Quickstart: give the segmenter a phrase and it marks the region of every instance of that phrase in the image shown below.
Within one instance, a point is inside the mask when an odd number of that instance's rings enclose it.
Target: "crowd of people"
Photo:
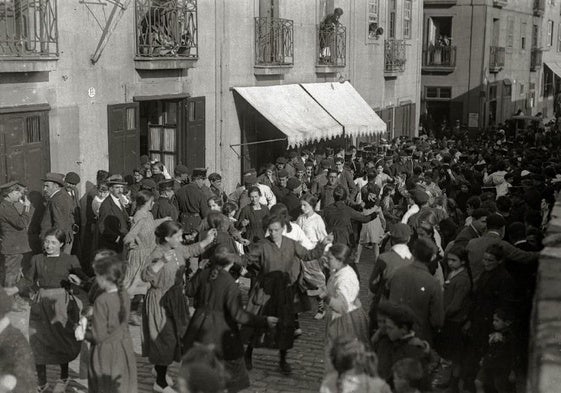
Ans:
[[[24,185],[16,180],[0,186],[0,250],[2,274],[0,304],[0,391],[29,392],[50,390],[45,365],[60,365],[60,379],[54,383],[54,392],[64,392],[69,382],[69,363],[81,355],[90,392],[136,392],[137,368],[129,327],[141,326],[142,353],[154,367],[154,392],[236,392],[251,386],[248,372],[253,366],[253,348],[262,347],[279,350],[279,372],[289,376],[293,371],[286,354],[302,334],[298,315],[314,308],[316,323],[326,323],[325,375],[320,393],[379,392],[426,392],[436,388],[456,392],[516,392],[516,381],[524,377],[529,339],[529,321],[543,231],[561,183],[559,151],[548,129],[544,138],[506,140],[504,133],[489,133],[470,140],[468,133],[451,140],[423,136],[342,148],[325,147],[325,143],[290,152],[263,167],[244,171],[241,183],[230,194],[224,190],[221,175],[177,165],[171,175],[163,164],[142,156],[139,168],[125,177],[98,170],[96,184],[80,197],[78,174],[47,173],[44,178],[45,206],[32,206]],[[9,323],[8,312],[29,309],[29,341]],[[359,298],[360,282],[371,290],[371,301],[364,305]],[[176,382],[167,371],[172,362],[182,362]],[[251,281],[248,296],[242,296],[241,279]],[[359,275],[358,264],[366,264],[371,276]]]

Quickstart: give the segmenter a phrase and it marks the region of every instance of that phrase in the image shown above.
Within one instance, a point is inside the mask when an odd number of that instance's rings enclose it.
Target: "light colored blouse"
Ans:
[[[358,278],[352,267],[347,265],[331,275],[327,284],[327,292],[330,298],[329,306],[333,310],[332,319],[340,317],[344,314],[356,310],[360,305],[358,298],[360,287]]]
[[[325,224],[323,220],[320,215],[314,212],[309,218],[303,214],[298,217],[296,222],[301,228],[308,239],[311,243],[313,248],[316,246],[318,242],[322,241],[327,235]]]

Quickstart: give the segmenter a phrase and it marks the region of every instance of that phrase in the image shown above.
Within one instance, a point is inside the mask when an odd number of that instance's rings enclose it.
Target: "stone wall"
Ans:
[[[561,393],[561,198],[559,198],[554,207],[544,242],[546,246],[542,252],[539,263],[537,288],[534,300],[534,305],[532,314],[530,352],[527,387],[527,393]]]

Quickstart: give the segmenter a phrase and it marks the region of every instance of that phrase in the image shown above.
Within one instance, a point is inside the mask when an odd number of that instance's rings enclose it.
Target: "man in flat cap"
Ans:
[[[286,186],[289,191],[289,193],[283,198],[279,201],[287,207],[291,220],[294,221],[302,214],[301,207],[300,197],[302,193],[302,183],[296,177],[290,177],[287,182],[287,186]]]
[[[99,249],[104,248],[116,251],[119,254],[123,252],[123,241],[130,228],[129,219],[129,214],[126,208],[123,196],[124,188],[127,184],[123,179],[121,175],[113,175],[108,178],[106,182],[109,187],[109,196],[102,202],[99,212],[98,227],[100,239],[99,240]]]
[[[277,201],[281,201],[284,197],[290,193],[290,191],[287,187],[287,183],[289,178],[289,173],[284,169],[282,169],[277,172],[278,183],[272,187],[272,191],[274,194]]]
[[[176,193],[176,199],[179,207],[180,217],[180,221],[185,232],[191,232],[198,228],[202,220],[207,214],[209,210],[205,193],[203,188],[206,177],[206,169],[202,168],[197,168],[193,170],[192,177],[192,182],[180,188]]]
[[[158,183],[159,194],[160,196],[154,204],[152,208],[152,212],[154,219],[158,219],[167,217],[171,217],[172,221],[177,221],[179,217],[179,209],[175,197],[174,188],[174,182],[173,178],[168,180],[163,180]]]
[[[353,176],[349,170],[345,168],[345,160],[341,157],[335,157],[335,167],[337,171],[338,175],[338,183],[344,187],[347,191],[349,196],[349,201],[354,201],[356,197],[358,191],[356,186],[354,182]]]
[[[80,236],[79,234],[81,226],[81,222],[80,199],[79,192],[77,186],[81,181],[80,177],[77,173],[73,172],[68,172],[65,177],[65,190],[69,195],[72,199],[74,203],[74,208],[73,212],[74,218],[74,240],[72,250],[72,255],[80,255]]]
[[[73,200],[69,194],[64,190],[65,184],[64,175],[59,173],[47,173],[44,178],[43,193],[47,201],[43,217],[41,223],[41,237],[43,237],[48,230],[52,228],[56,228],[61,230],[66,234],[67,243],[63,248],[64,253],[71,254],[74,237],[74,213],[75,205]]]
[[[332,167],[331,163],[328,159],[324,159],[320,161],[319,166],[320,171],[311,182],[311,193],[315,196],[319,198],[322,187],[328,184],[328,172]]]
[[[188,169],[185,165],[179,164],[174,169],[174,179],[173,188],[174,192],[176,192],[183,186],[189,183],[189,173]]]
[[[31,249],[29,243],[28,230],[34,210],[29,200],[24,193],[24,187],[16,181],[13,181],[0,186],[1,199],[0,204],[0,285],[4,287],[14,287],[21,273],[22,262],[31,257]]]

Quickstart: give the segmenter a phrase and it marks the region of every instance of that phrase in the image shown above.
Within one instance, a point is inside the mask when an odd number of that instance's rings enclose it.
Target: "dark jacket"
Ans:
[[[165,218],[166,217],[170,217],[173,221],[177,221],[179,217],[179,213],[177,205],[175,199],[171,200],[165,197],[160,197],[154,205],[152,209],[152,213],[155,219]]]
[[[279,201],[285,205],[286,205],[290,217],[292,221],[296,221],[296,219],[302,214],[301,207],[300,209],[301,204],[299,199],[293,192],[289,192],[285,197]]]
[[[33,207],[30,207],[30,212],[25,212],[22,205],[19,206],[4,199],[0,203],[0,253],[5,255],[22,254],[31,251],[28,236],[28,229],[33,213]]]
[[[129,216],[127,211],[117,206],[110,194],[100,206],[98,224],[100,237],[99,242],[99,248],[108,248],[120,253],[123,249],[123,240],[129,229]]]
[[[73,238],[74,213],[75,205],[73,198],[63,189],[61,189],[48,199],[41,224],[41,237],[43,237],[48,230],[52,228],[56,228],[61,230],[66,234],[67,240],[69,243]]]
[[[189,349],[197,342],[204,344],[214,344],[218,354],[226,361],[238,359],[243,356],[243,347],[238,324],[246,325],[248,324],[263,328],[267,326],[266,318],[256,316],[244,310],[238,286],[228,271],[212,268],[199,270],[186,285],[186,295],[194,298],[195,313],[191,319],[186,333],[183,340],[185,350]]]
[[[351,247],[351,242],[350,235],[353,231],[351,223],[352,220],[363,223],[371,221],[371,216],[362,214],[348,206],[342,201],[338,201],[326,207],[323,211],[323,216],[328,234],[329,233],[333,233],[334,237],[334,243],[341,243]]]

